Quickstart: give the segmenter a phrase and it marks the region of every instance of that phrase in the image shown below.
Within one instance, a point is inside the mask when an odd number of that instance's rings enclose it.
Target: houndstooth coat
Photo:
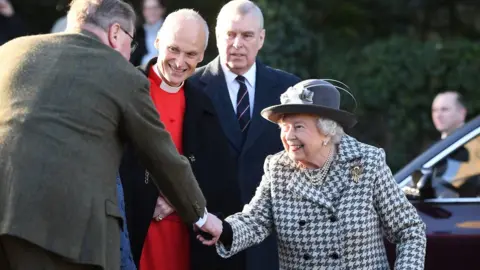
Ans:
[[[265,173],[253,199],[244,207],[243,212],[230,216],[225,220],[231,225],[233,232],[233,241],[229,250],[219,242],[216,247],[218,254],[225,258],[249,247],[259,243],[275,230],[277,236],[281,269],[347,269],[351,270],[372,269],[389,269],[383,238],[385,236],[392,242],[397,243],[397,254],[395,269],[424,269],[424,262],[426,243],[425,226],[414,208],[397,185],[385,160],[385,154],[383,150],[359,142],[353,138],[345,135],[339,145],[337,154],[330,170],[324,182],[313,184],[304,173],[287,155],[284,151],[267,157],[264,167]]]

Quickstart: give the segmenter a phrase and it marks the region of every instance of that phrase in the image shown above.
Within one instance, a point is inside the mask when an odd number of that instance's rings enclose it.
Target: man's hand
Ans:
[[[206,223],[199,229],[211,235],[212,235],[212,239],[206,239],[202,236],[198,234],[197,239],[201,241],[204,245],[206,245],[210,246],[215,244],[218,240],[219,239],[223,229],[222,221],[216,217],[216,216],[209,213],[208,216]],[[198,228],[197,225],[196,228]]]
[[[175,211],[173,207],[170,205],[166,199],[160,196],[157,199],[156,206],[154,212],[153,218],[157,221],[159,221],[161,220]]]
[[[12,17],[10,16],[14,15],[14,10],[12,6],[8,0],[0,0],[0,14],[1,14],[6,17]]]

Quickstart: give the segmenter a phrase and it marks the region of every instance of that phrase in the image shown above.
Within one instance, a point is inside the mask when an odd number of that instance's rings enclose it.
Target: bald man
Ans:
[[[432,105],[432,117],[435,127],[441,134],[442,140],[452,133],[458,128],[462,126],[465,122],[467,112],[463,100],[462,96],[457,92],[453,91],[447,91],[438,94],[435,98]]]
[[[197,12],[189,9],[182,9],[172,13],[166,18],[162,27],[158,33],[154,44],[158,51],[158,57],[151,59],[146,66],[140,67],[150,82],[150,95],[163,123],[170,134],[179,153],[189,158],[195,177],[204,179],[214,179],[228,181],[227,176],[234,167],[225,157],[229,155],[228,143],[221,133],[221,129],[210,100],[201,92],[190,90],[184,82],[195,70],[197,64],[203,60],[209,34],[206,22]],[[192,226],[183,223],[166,198],[158,192],[148,171],[139,162],[135,154],[128,149],[122,161],[120,172],[125,194],[126,214],[134,260],[139,269],[152,270],[190,270],[190,251],[191,241],[196,241]],[[213,216],[207,216],[210,221],[220,221]]]

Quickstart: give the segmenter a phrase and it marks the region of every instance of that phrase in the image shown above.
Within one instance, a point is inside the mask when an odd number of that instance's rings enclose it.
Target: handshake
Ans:
[[[222,221],[219,218],[212,214],[208,213],[207,220],[201,228],[194,224],[194,229],[197,233],[197,239],[206,245],[210,246],[215,244],[221,236],[223,229]],[[169,215],[175,211],[171,205],[165,197],[159,196],[157,200],[155,209],[153,217],[156,221],[161,221],[165,217]]]
[[[210,246],[215,244],[219,239],[222,233],[223,229],[222,221],[217,217],[214,215],[210,213],[209,212],[206,223],[201,227],[196,226],[198,225],[194,225],[194,230],[198,233],[197,238],[197,239],[205,245],[206,245]]]

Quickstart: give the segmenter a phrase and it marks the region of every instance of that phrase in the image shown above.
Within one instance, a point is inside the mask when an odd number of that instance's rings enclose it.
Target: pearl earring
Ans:
[[[328,140],[324,140],[323,143],[324,147],[325,146],[328,144]]]

